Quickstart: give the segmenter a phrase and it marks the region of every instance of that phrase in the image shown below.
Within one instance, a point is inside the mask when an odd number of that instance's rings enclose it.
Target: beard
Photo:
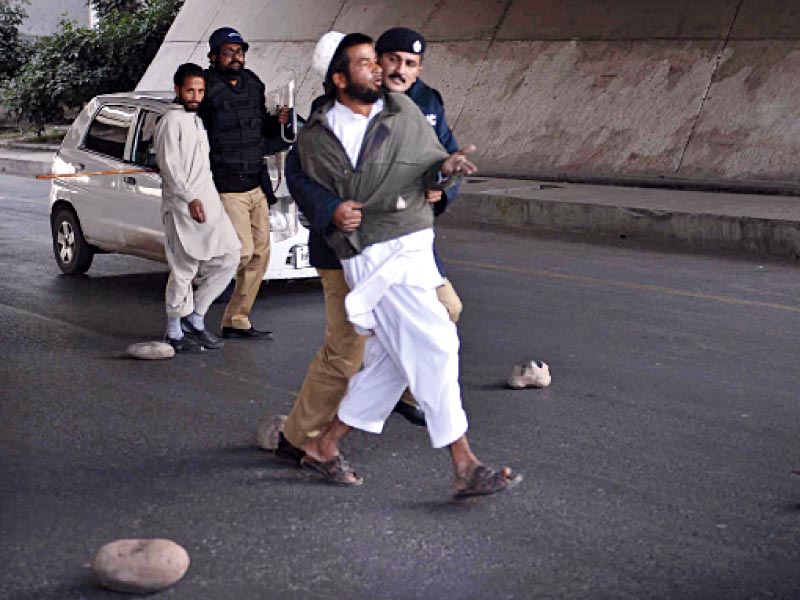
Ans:
[[[224,75],[229,76],[235,76],[239,75],[244,66],[242,62],[241,62],[235,60],[230,63],[223,69],[220,70]]]
[[[382,93],[380,87],[370,88],[366,86],[352,81],[348,75],[346,75],[347,85],[344,90],[347,95],[357,101],[367,104],[374,104],[377,100],[381,98]]]
[[[200,104],[199,102],[184,100],[179,94],[175,96],[174,102],[180,105],[188,112],[198,112]]]

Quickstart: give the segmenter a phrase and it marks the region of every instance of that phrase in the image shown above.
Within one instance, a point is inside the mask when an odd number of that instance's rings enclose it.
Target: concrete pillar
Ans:
[[[361,31],[376,37],[392,25],[419,29],[429,41],[423,78],[442,92],[458,140],[478,145],[478,160],[484,172],[525,175],[570,174],[623,177],[770,180],[794,180],[800,142],[794,117],[800,110],[800,0],[528,0],[407,0],[403,2],[364,0],[187,0],[158,55],[139,84],[139,89],[169,89],[174,67],[188,59],[206,65],[207,37],[217,26],[237,27],[252,45],[246,62],[271,88],[294,78],[299,83],[299,112],[305,112],[322,84],[308,69],[315,41],[327,30]]]

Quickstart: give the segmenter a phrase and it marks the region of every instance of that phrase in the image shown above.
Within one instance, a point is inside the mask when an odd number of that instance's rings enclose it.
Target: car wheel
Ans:
[[[55,258],[61,271],[68,275],[81,274],[87,272],[91,265],[94,255],[94,250],[85,240],[77,217],[71,209],[61,208],[56,213],[52,221],[53,246]]]

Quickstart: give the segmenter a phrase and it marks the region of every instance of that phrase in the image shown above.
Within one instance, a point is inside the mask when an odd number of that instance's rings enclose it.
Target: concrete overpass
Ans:
[[[247,63],[271,86],[281,85],[293,76],[299,84],[299,110],[303,115],[322,84],[308,68],[315,41],[327,30],[360,31],[376,36],[390,26],[407,26],[423,32],[429,42],[423,78],[442,92],[458,140],[478,145],[478,161],[484,173],[517,175],[628,179],[793,183],[800,173],[800,0],[454,0],[394,2],[367,0],[187,0],[138,89],[167,89],[176,65],[189,60],[205,65],[208,34],[220,25],[236,26],[251,44]]]

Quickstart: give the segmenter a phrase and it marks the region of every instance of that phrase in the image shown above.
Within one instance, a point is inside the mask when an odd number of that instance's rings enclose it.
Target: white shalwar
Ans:
[[[455,324],[450,321],[446,310],[437,297],[436,288],[444,283],[433,257],[434,230],[426,229],[391,240],[370,245],[359,255],[342,261],[345,278],[351,290],[345,301],[348,318],[360,332],[372,331],[373,335],[366,342],[363,369],[350,380],[348,390],[339,407],[338,416],[344,424],[373,433],[380,433],[401,394],[407,386],[425,413],[428,431],[433,447],[440,448],[449,445],[466,433],[468,420],[462,406],[458,377],[458,356],[459,342]]]
[[[214,185],[210,166],[208,138],[203,123],[196,113],[186,111],[181,105],[174,105],[159,121],[155,135],[156,157],[162,179],[162,219],[165,231],[165,249],[170,272],[165,294],[167,315],[171,318],[184,317],[195,311],[199,314],[205,314],[213,301],[222,293],[235,274],[239,261],[241,244]],[[198,198],[203,204],[205,220],[202,224],[193,220],[189,212],[188,204]],[[198,289],[192,290],[193,279]]]

